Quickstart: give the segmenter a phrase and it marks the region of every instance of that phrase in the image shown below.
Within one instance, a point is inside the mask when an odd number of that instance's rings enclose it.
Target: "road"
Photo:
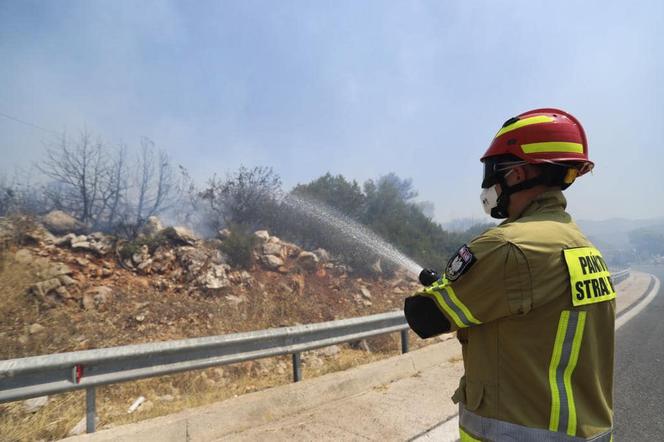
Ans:
[[[615,441],[664,440],[664,287],[663,283],[658,294],[646,308],[619,329],[616,336],[616,354],[614,400],[615,428]],[[664,282],[664,267],[642,267],[637,270],[653,274]]]

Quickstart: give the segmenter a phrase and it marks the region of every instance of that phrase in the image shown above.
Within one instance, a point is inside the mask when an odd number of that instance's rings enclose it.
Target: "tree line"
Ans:
[[[464,233],[448,232],[432,219],[432,205],[428,202],[419,202],[412,181],[392,173],[360,183],[340,175],[327,174],[286,191],[278,174],[269,167],[242,167],[223,176],[214,176],[202,185],[196,185],[182,166],[174,164],[168,154],[145,137],[132,149],[125,145],[111,146],[85,130],[75,136],[63,135],[57,142],[46,148],[44,158],[35,165],[44,178],[37,184],[28,179],[9,179],[0,177],[0,216],[15,214],[40,215],[53,210],[64,210],[94,230],[98,230],[131,240],[136,238],[150,216],[158,216],[212,235],[223,229],[228,229],[225,252],[240,265],[249,263],[254,230],[265,229],[285,240],[297,243],[308,249],[324,248],[359,272],[375,270],[379,257],[340,231],[336,231],[286,204],[289,195],[316,201],[330,210],[371,230],[422,265],[440,269],[457,248],[489,225],[476,226]],[[391,270],[389,263],[382,262],[383,270]]]

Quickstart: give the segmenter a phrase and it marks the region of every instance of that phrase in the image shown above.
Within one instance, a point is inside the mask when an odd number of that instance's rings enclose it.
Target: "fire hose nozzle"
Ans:
[[[435,271],[430,269],[425,268],[420,272],[419,276],[419,280],[421,284],[425,286],[429,286],[440,279],[441,275]]]

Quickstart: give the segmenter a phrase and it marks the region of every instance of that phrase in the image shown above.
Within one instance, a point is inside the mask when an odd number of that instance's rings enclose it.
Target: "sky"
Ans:
[[[520,112],[539,107],[560,107],[579,117],[588,134],[590,155],[596,164],[593,174],[582,177],[566,192],[570,211],[576,218],[597,220],[615,217],[650,218],[664,215],[662,181],[664,122],[664,27],[664,2],[570,1],[313,1],[70,1],[0,0],[0,175],[31,167],[59,131],[76,132],[86,128],[112,146],[122,143],[137,147],[141,137],[149,137],[201,184],[214,174],[223,175],[241,166],[272,166],[287,188],[310,181],[329,171],[362,182],[391,172],[412,180],[420,199],[435,203],[435,219],[441,222],[463,217],[484,218],[479,199],[482,168],[479,159],[504,121]]]

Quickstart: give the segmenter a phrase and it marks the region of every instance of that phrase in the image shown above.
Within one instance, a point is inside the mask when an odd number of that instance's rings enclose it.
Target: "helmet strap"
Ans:
[[[501,187],[501,193],[497,200],[497,205],[491,211],[491,217],[498,219],[509,218],[508,209],[510,202],[510,196],[521,191],[529,189],[544,183],[543,177],[540,174],[539,176],[523,181],[512,186],[508,186],[506,182],[505,176],[501,176],[498,180]]]

